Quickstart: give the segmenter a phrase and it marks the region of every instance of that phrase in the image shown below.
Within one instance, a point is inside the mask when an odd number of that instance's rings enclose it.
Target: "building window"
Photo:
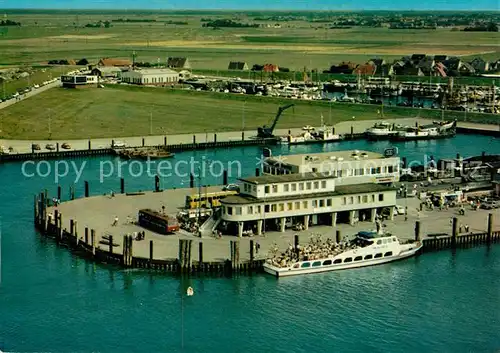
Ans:
[[[291,185],[291,189],[292,191],[296,191],[297,187],[298,186],[294,183],[292,184]]]
[[[370,174],[376,174],[376,168],[371,168],[370,170]]]
[[[331,265],[332,264],[332,260],[326,260],[323,262],[323,266]]]
[[[312,168],[312,172],[315,173],[317,172],[317,168]]]
[[[278,185],[273,185],[272,187],[273,193],[277,193],[278,191]]]
[[[362,260],[362,256],[358,256],[354,258],[354,261],[358,261]]]
[[[332,199],[327,199],[327,207],[328,207],[332,206]]]
[[[348,258],[345,258],[343,262],[345,263],[352,262],[352,258],[350,257],[346,257]]]
[[[257,191],[257,187],[255,184],[253,187],[253,192],[256,192]]]
[[[342,262],[342,260],[340,259],[335,259],[333,263],[334,264],[338,264]]]
[[[289,184],[284,184],[283,189],[284,187],[284,192],[289,192]]]
[[[248,206],[247,213],[249,214],[253,214],[253,206]]]
[[[304,190],[304,183],[299,183],[299,190],[302,191]]]
[[[349,204],[353,204],[354,202],[354,197],[351,196],[349,199]]]
[[[295,209],[298,210],[300,209],[300,202],[295,202]]]
[[[311,190],[312,183],[311,182],[307,182],[306,184],[306,188],[307,190]]]
[[[359,170],[359,174],[360,176],[364,175],[364,169],[362,168],[360,169]]]
[[[382,253],[379,253],[375,254],[374,258],[381,258],[382,257]]]
[[[264,207],[265,213],[269,213],[270,211],[270,205],[265,205]]]
[[[233,213],[232,207],[227,207],[227,213],[228,215],[232,215]]]
[[[326,189],[327,185],[327,182],[325,181],[321,181],[321,187],[322,189]]]
[[[289,211],[293,210],[293,204],[294,203],[290,202],[288,203],[287,204],[287,210]]]
[[[338,177],[342,177],[343,175],[343,170],[339,170],[337,171],[338,173]]]
[[[388,173],[393,173],[394,171],[394,167],[392,166],[388,166]]]
[[[242,213],[242,207],[236,207],[236,215],[241,215]]]
[[[347,203],[347,199],[348,198],[344,197],[342,199],[342,205],[346,205]]]
[[[361,202],[361,196],[357,196],[357,203],[360,204]]]
[[[308,201],[303,201],[302,204],[303,204],[303,208],[306,209],[308,208]]]
[[[270,186],[265,186],[265,192],[266,194],[270,193]]]
[[[279,206],[279,211],[282,212],[284,211],[284,203],[280,203]]]
[[[371,202],[374,203],[375,201],[375,196],[373,193],[371,196]]]
[[[364,258],[364,260],[368,260],[373,258],[373,257],[370,253],[368,256],[367,254]]]
[[[384,255],[384,257],[392,256],[392,252],[386,252]]]
[[[317,200],[313,200],[312,203],[312,207],[315,208],[317,207]]]
[[[277,210],[277,205],[276,204],[272,204],[271,207],[271,212],[276,212]]]
[[[321,199],[320,201],[319,199],[319,207],[325,207],[325,200]]]
[[[380,202],[381,201],[384,201],[384,195],[383,194],[379,194],[378,198]]]
[[[381,174],[381,167],[377,167],[376,170],[376,174]]]
[[[257,213],[260,214],[262,209],[261,208],[260,204],[258,207],[257,205]]]
[[[314,189],[319,189],[319,183],[320,182],[316,181],[314,183]]]

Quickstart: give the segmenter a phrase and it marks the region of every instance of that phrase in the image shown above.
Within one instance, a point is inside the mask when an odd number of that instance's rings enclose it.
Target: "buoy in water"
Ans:
[[[190,296],[192,296],[194,293],[194,291],[192,287],[188,287],[187,291],[187,295]]]

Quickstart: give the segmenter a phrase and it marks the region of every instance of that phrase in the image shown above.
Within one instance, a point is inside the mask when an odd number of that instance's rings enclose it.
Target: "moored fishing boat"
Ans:
[[[400,125],[391,124],[387,122],[381,122],[374,125],[374,126],[366,130],[365,134],[368,139],[375,140],[388,139],[391,137],[396,135],[401,127]]]
[[[264,272],[278,277],[325,272],[383,264],[407,258],[416,255],[422,246],[422,242],[417,242],[406,244],[401,244],[396,236],[389,234],[378,234],[375,232],[359,232],[353,241],[335,243],[329,239],[325,242],[317,241],[300,248],[296,251],[290,247],[287,251],[279,256],[275,256],[267,260],[264,265]]]
[[[286,136],[281,137],[281,143],[293,145],[294,144],[303,144],[325,142],[330,142],[339,141],[343,138],[341,135],[335,134],[335,130],[333,126],[329,126],[324,123],[323,115],[321,117],[321,126],[317,129],[308,125],[302,128],[303,131],[300,135],[294,136],[290,134]]]

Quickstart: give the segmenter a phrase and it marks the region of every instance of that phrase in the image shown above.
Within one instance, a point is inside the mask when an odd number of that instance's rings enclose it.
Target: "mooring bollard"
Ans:
[[[89,197],[89,185],[88,181],[85,181],[84,184],[84,193],[85,197]]]
[[[125,182],[124,178],[121,178],[120,181],[120,188],[121,194],[124,194],[125,192]]]
[[[420,241],[420,221],[416,221],[415,224],[415,241]]]

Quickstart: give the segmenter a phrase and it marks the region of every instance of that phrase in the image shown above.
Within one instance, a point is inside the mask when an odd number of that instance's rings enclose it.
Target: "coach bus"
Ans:
[[[223,198],[232,195],[236,195],[238,191],[230,190],[222,191],[198,194],[198,193],[186,196],[185,208],[189,209],[204,208],[202,207],[208,208],[221,207],[220,200]]]
[[[179,230],[179,225],[176,219],[172,217],[165,215],[150,209],[140,209],[138,216],[139,225],[160,234],[170,234],[175,232]]]

